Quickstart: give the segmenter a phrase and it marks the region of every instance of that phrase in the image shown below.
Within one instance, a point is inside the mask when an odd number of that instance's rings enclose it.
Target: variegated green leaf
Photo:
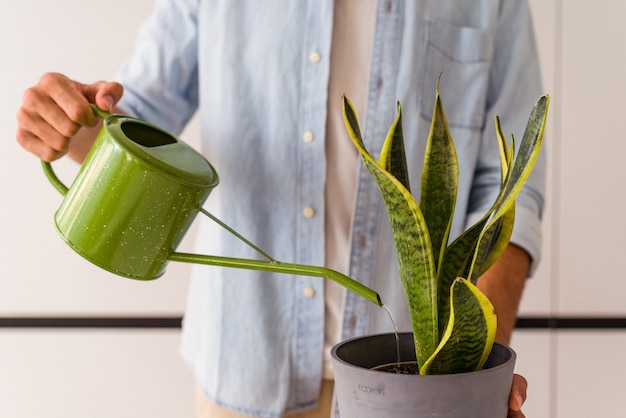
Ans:
[[[454,281],[450,295],[450,304],[451,308],[446,330],[436,351],[430,359],[420,367],[420,374],[444,374],[459,373],[480,370],[488,358],[495,339],[496,319],[492,304],[481,292],[478,288],[465,279],[459,278]]]
[[[421,179],[420,206],[431,236],[437,271],[441,270],[441,258],[447,245],[456,201],[459,171],[455,147],[449,131],[448,125],[442,102],[439,95],[439,83],[438,81],[432,120],[425,154]]]
[[[545,127],[549,102],[549,95],[539,97],[533,108],[526,127],[519,150],[510,171],[507,175],[506,183],[497,200],[498,204],[489,223],[481,236],[472,266],[470,276],[474,283],[490,266],[488,258],[492,264],[501,254],[508,244],[508,239],[499,239],[493,232],[502,229],[501,218],[508,214],[505,231],[513,230],[511,209],[514,205],[515,200],[531,172],[539,153]],[[502,136],[501,129],[498,128],[498,137]]]
[[[481,369],[491,349],[495,336],[496,322],[491,304],[474,285],[477,278],[497,259],[508,244],[513,227],[515,211],[514,201],[531,171],[538,154],[545,125],[549,96],[540,98],[533,109],[518,155],[512,164],[515,151],[514,141],[509,148],[496,117],[496,129],[500,148],[501,170],[501,188],[498,198],[482,219],[446,247],[458,183],[458,167],[453,143],[449,133],[437,86],[437,94],[422,176],[420,206],[416,203],[409,190],[409,179],[405,156],[401,120],[401,108],[398,103],[398,115],[387,136],[378,163],[367,151],[361,136],[355,112],[348,99],[344,98],[344,118],[351,138],[361,154],[365,166],[377,183],[387,207],[398,255],[401,278],[408,301],[416,347],[416,353],[421,373],[451,373]]]
[[[471,279],[471,267],[474,261],[478,241],[492,213],[499,204],[497,199],[490,209],[482,218],[455,240],[446,248],[438,279],[438,296],[439,330],[441,336],[447,324],[450,310],[449,305],[451,286],[458,276]],[[507,181],[510,175],[510,167],[513,160],[514,147],[509,147],[503,134],[498,117],[496,115],[495,122],[500,154],[501,166],[501,193],[506,187]],[[508,239],[511,235],[502,234],[499,239]],[[500,221],[496,226],[500,227]],[[488,262],[493,261],[490,257]]]
[[[439,332],[442,336],[447,325],[450,309],[450,290],[457,277],[465,277],[469,271],[473,257],[480,235],[488,220],[486,215],[482,220],[478,222],[456,239],[446,248],[437,283],[438,297],[438,306]]]
[[[484,223],[479,222],[483,231],[483,246],[476,249],[470,263],[466,266],[466,270],[459,275],[468,279],[475,284],[480,276],[496,261],[508,245],[513,228],[515,212],[513,207],[499,219],[486,228]],[[514,137],[511,141],[511,146],[508,145],[500,123],[499,117],[495,116],[495,127],[499,145],[501,168],[501,186],[499,195],[491,208],[482,220],[486,220],[500,204],[507,186],[511,173],[511,167],[514,156]],[[490,235],[489,239],[484,238],[486,234]],[[489,245],[484,244],[489,241]]]
[[[504,191],[511,173],[510,167],[513,160],[514,146],[509,147],[503,134],[500,125],[499,119],[496,115],[495,121],[500,153],[501,167],[501,183],[500,194],[489,210],[484,214],[482,218],[455,240],[446,250],[445,262],[443,268],[444,270],[440,276],[447,278],[440,283],[440,287],[449,288],[456,277],[468,277],[476,245],[480,236],[493,212],[499,205]],[[444,297],[448,298],[447,290]]]
[[[463,275],[474,284],[476,284],[480,276],[486,272],[497,260],[505,250],[509,244],[514,225],[515,211],[515,204],[513,203],[505,213],[497,219],[489,223],[480,236],[478,246],[474,253],[474,257],[472,261],[470,270]]]
[[[494,218],[500,216],[507,211],[509,207],[514,201],[524,185],[533,168],[539,153],[545,127],[549,102],[549,96],[545,95],[540,98],[535,104],[533,108],[526,127],[521,143],[511,170],[511,174],[501,203],[494,214]]]
[[[497,115],[494,119],[500,154],[501,170],[501,184],[503,187],[507,184],[508,178],[510,174],[510,167],[514,157],[514,153],[515,149],[514,144],[514,138],[512,137],[511,147],[508,144],[506,138],[502,130],[500,120]]]
[[[402,110],[399,102],[397,105],[397,115],[392,125],[384,142],[379,159],[379,165],[387,171],[399,181],[410,192],[410,184],[405,152],[402,128]]]
[[[398,255],[400,276],[404,287],[411,315],[418,362],[423,362],[432,355],[438,343],[435,270],[431,243],[423,216],[416,202],[404,185],[376,162],[366,149],[361,137],[356,116],[351,102],[344,97],[344,117],[350,137],[361,154],[365,166],[377,183],[386,205]]]

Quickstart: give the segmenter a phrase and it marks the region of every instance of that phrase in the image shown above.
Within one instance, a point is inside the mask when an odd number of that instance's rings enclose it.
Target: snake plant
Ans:
[[[494,120],[500,153],[501,179],[499,195],[488,212],[474,225],[449,244],[449,237],[457,191],[459,174],[457,157],[440,96],[438,81],[432,120],[422,170],[419,204],[411,193],[402,132],[402,109],[398,102],[397,116],[386,137],[377,162],[367,150],[361,136],[356,113],[348,98],[343,98],[344,118],[349,135],[361,155],[363,163],[378,185],[387,209],[399,261],[399,273],[409,306],[417,360],[420,374],[446,374],[481,370],[489,355],[495,339],[496,317],[490,302],[476,286],[478,278],[495,262],[509,243],[515,216],[515,199],[532,170],[540,149],[549,103],[549,95],[540,97],[533,108],[517,154],[513,136],[510,143],[503,134],[498,117]]]

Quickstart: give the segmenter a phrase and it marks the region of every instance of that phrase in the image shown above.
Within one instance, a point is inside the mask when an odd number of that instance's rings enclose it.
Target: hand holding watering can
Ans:
[[[47,73],[40,78],[37,84],[24,92],[22,105],[17,114],[18,127],[16,137],[21,146],[44,161],[53,161],[67,154],[75,160],[82,162],[90,148],[98,130],[100,119],[94,115],[89,103],[95,103],[98,107],[112,111],[115,103],[122,97],[123,88],[119,83],[102,81],[91,84],[84,84],[71,80],[65,76],[57,73]]]
[[[76,178],[70,188],[57,178],[48,160],[56,158],[67,150],[67,138],[82,124],[91,125],[91,116],[84,116],[55,136],[65,138],[47,142],[30,140],[30,150],[41,156],[44,170],[51,183],[65,197],[55,216],[57,230],[68,245],[89,261],[111,272],[126,277],[143,280],[155,279],[163,274],[169,261],[186,262],[329,278],[378,305],[382,305],[379,295],[375,292],[341,273],[321,267],[278,262],[265,254],[234,231],[202,209],[203,204],[219,181],[218,176],[211,164],[200,154],[176,137],[146,122],[127,116],[110,114],[91,104],[94,114],[103,120],[103,125]],[[179,253],[175,250],[200,210],[261,253],[267,260],[252,260],[227,257]],[[116,85],[100,85],[116,94]],[[105,101],[100,89],[93,97]],[[64,80],[58,80],[61,88]],[[58,115],[59,109],[52,113]]]

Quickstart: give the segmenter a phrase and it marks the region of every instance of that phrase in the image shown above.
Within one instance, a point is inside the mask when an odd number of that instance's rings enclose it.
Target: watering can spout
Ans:
[[[327,278],[334,281],[349,290],[354,292],[369,301],[379,306],[384,305],[378,293],[367,287],[355,280],[337,271],[322,267],[273,261],[246,259],[173,252],[168,258],[171,261],[227,267],[300,275]]]
[[[216,256],[181,253],[173,253],[167,258],[171,261],[175,261],[192,263],[263,271],[319,277],[327,278],[352,291],[369,301],[379,306],[384,306],[379,294],[351,278],[334,270],[322,267],[308,265],[278,262],[253,243],[211,213],[200,207],[199,211],[250,247],[267,260],[262,260],[242,259]]]

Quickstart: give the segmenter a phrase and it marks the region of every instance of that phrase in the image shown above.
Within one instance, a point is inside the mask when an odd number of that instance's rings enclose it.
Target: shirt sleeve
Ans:
[[[499,191],[500,171],[498,149],[493,146],[496,136],[494,118],[498,115],[505,135],[509,138],[513,134],[518,144],[521,139],[534,103],[542,93],[541,76],[530,11],[525,0],[503,1],[498,27],[495,34],[495,46],[488,90],[487,108],[481,140],[481,149],[471,193],[468,214],[468,226],[480,219],[494,201]],[[544,204],[546,164],[545,151],[541,150],[532,173],[516,201],[516,211],[515,224],[511,242],[525,249],[532,258],[531,275],[535,270],[540,258],[541,250],[541,221]]]
[[[116,78],[125,88],[124,96],[118,105],[124,112],[152,123],[174,134],[179,134],[196,111],[198,104],[198,0],[159,0],[153,13],[139,31],[134,53],[117,74]]]

